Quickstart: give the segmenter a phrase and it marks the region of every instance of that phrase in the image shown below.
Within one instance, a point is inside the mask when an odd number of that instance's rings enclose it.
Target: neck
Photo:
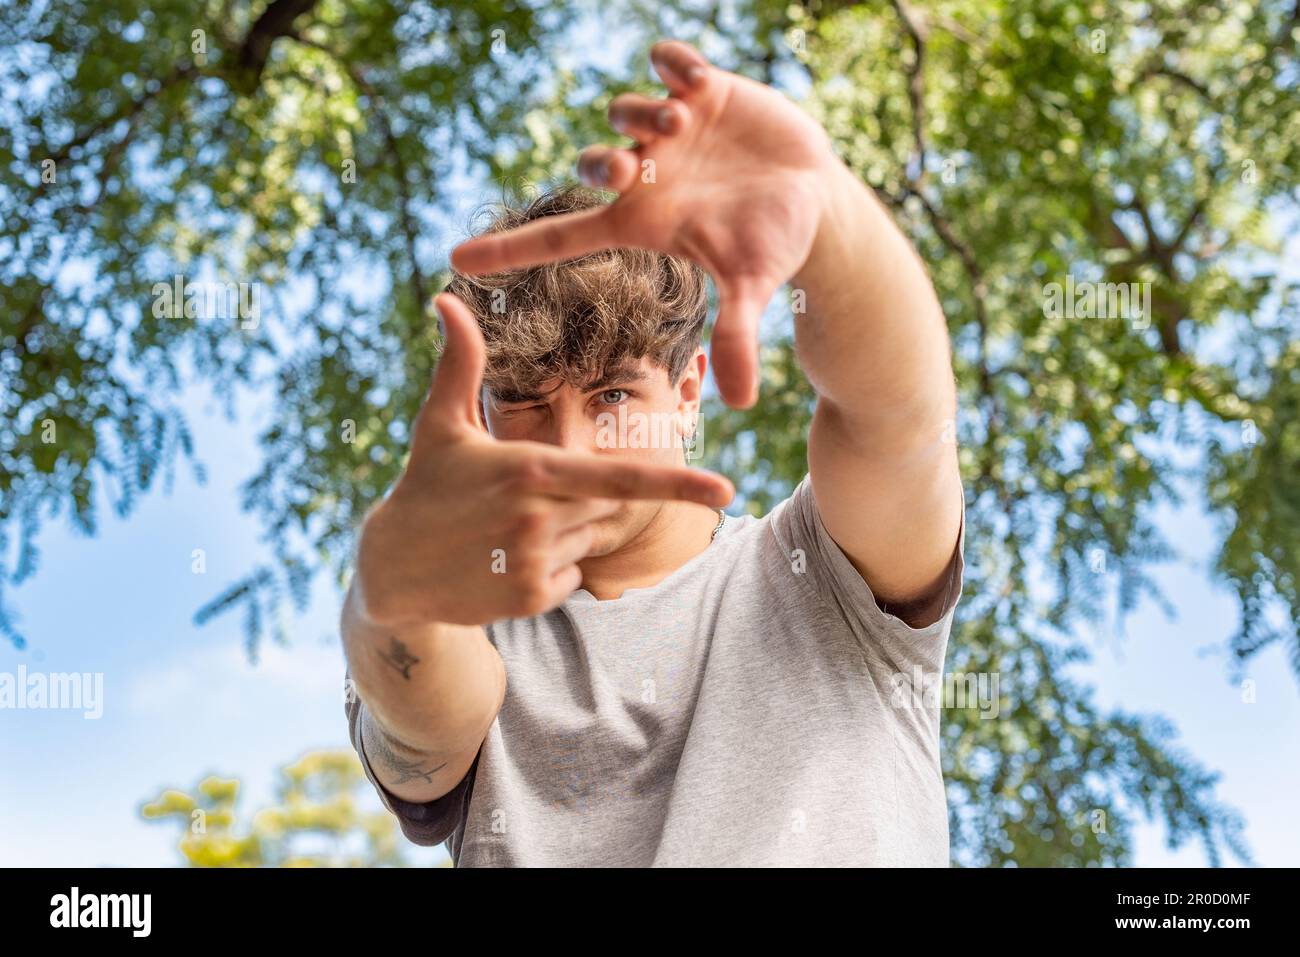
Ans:
[[[626,589],[653,586],[707,548],[719,520],[718,512],[706,506],[684,502],[666,502],[642,531],[615,552],[589,558],[579,563],[583,576],[582,587],[600,601],[618,599]]]

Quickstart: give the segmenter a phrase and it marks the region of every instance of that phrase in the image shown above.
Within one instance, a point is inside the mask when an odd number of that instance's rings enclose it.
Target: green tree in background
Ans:
[[[928,263],[950,322],[963,409],[956,427],[968,495],[967,586],[949,648],[949,671],[1000,674],[1006,695],[998,721],[947,709],[943,745],[956,862],[968,864],[1070,865],[1127,863],[1135,819],[1163,821],[1172,846],[1198,839],[1216,863],[1225,851],[1245,860],[1238,818],[1215,799],[1215,777],[1178,749],[1166,720],[1098,709],[1069,669],[1089,654],[1081,635],[1159,594],[1149,570],[1172,553],[1152,521],[1161,506],[1206,506],[1219,524],[1215,574],[1236,593],[1241,617],[1227,641],[1238,672],[1259,649],[1281,642],[1300,676],[1300,367],[1295,288],[1280,268],[1282,242],[1300,223],[1300,21],[1294,0],[1247,4],[1054,0],[775,3],[770,0],[553,7],[535,3],[146,2],[58,0],[0,20],[1,81],[21,94],[3,107],[0,276],[5,432],[0,449],[0,556],[17,543],[18,563],[0,567],[0,588],[32,574],[38,523],[63,508],[90,531],[94,495],[106,495],[124,516],[157,476],[193,454],[177,390],[200,381],[229,401],[236,386],[274,384],[273,420],[260,437],[265,462],[244,493],[267,531],[269,556],[199,613],[242,609],[251,651],[287,597],[302,608],[316,572],[344,582],[356,522],[400,472],[410,421],[428,384],[435,332],[425,304],[444,279],[445,252],[463,224],[446,214],[466,188],[494,195],[569,176],[584,144],[614,140],[602,117],[610,97],[626,88],[655,91],[645,53],[659,35],[696,41],[716,63],[791,90],[828,129],[843,157],[891,208]],[[763,512],[803,475],[811,395],[794,359],[786,302],[770,309],[761,402],[745,413],[714,407],[703,428],[709,463],[734,479],[749,509]],[[153,315],[151,289],[177,272],[264,283],[273,303],[255,330],[229,319],[165,320]],[[1149,283],[1150,316],[1078,319],[1049,314],[1044,288],[1067,281]],[[591,37],[630,53],[602,63]],[[310,297],[306,310],[281,306],[291,289]],[[57,182],[42,181],[42,160],[55,159]]]
[[[348,553],[353,522],[388,486],[406,450],[405,419],[431,376],[435,328],[425,309],[440,284],[429,265],[441,256],[439,211],[456,168],[494,152],[499,131],[518,127],[519,94],[541,69],[537,46],[547,9],[491,0],[427,3],[191,0],[60,0],[27,6],[6,1],[0,28],[0,81],[11,92],[0,113],[2,356],[0,490],[0,632],[21,646],[24,639],[8,613],[7,587],[33,574],[39,559],[35,533],[42,519],[66,511],[77,528],[93,533],[97,495],[125,516],[161,474],[170,483],[176,461],[188,458],[202,478],[179,393],[189,383],[205,384],[230,412],[237,384],[276,390],[275,419],[261,436],[268,467],[248,483],[245,500],[267,525],[273,559],[232,585],[207,612],[243,606],[251,652],[267,624],[262,613],[288,597],[303,607],[314,572]],[[180,320],[157,314],[155,286],[181,274],[188,280],[261,284],[260,321],[202,314]],[[311,306],[291,315],[283,303],[294,286]],[[339,441],[346,422],[356,424],[355,442]]]
[[[246,822],[238,818],[239,780],[207,776],[188,792],[169,789],[141,807],[141,816],[147,821],[173,821],[182,829],[178,848],[189,867],[293,867],[406,866],[396,821],[387,811],[360,811],[357,800],[373,793],[354,752],[345,750],[310,752],[282,769],[275,805],[257,810]]]

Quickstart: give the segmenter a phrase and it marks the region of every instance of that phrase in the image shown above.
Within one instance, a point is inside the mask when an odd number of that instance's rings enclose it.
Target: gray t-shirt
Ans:
[[[764,518],[729,516],[710,546],[653,587],[628,589],[618,600],[599,601],[582,588],[543,616],[498,621],[484,629],[505,663],[508,683],[504,702],[465,778],[447,795],[422,805],[403,801],[378,784],[360,743],[360,700],[348,698],[349,733],[368,776],[409,840],[425,846],[447,841],[456,866],[948,866],[948,815],[939,757],[939,702],[917,686],[940,675],[963,571],[964,518],[941,619],[918,630],[880,609],[866,583],[824,528],[808,477]]]

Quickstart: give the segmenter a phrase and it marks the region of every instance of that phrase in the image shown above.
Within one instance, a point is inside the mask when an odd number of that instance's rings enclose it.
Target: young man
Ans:
[[[963,503],[954,440],[955,394],[945,322],[921,262],[872,195],[831,152],[825,132],[778,92],[712,67],[688,45],[666,41],[651,51],[669,98],[619,95],[608,108],[612,126],[636,140],[635,148],[589,148],[578,165],[585,181],[619,193],[611,205],[572,190],[546,196],[453,251],[456,279],[437,301],[446,342],[400,482],[366,517],[342,623],[350,679],[347,709],[352,740],[379,795],[414,843],[449,842],[456,865],[948,865],[947,813],[939,756],[939,706],[914,685],[939,675],[962,576]],[[817,396],[806,479],[764,519],[724,515],[734,490],[725,478],[685,467],[681,443],[646,438],[690,435],[708,360],[699,345],[706,303],[701,265],[713,275],[721,301],[710,347],[719,390],[733,407],[757,401],[757,319],[774,290],[789,280],[808,308],[795,314],[798,355]]]

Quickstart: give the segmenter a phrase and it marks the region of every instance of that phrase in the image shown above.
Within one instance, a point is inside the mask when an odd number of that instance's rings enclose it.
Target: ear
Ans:
[[[707,352],[700,346],[686,365],[677,384],[678,399],[677,410],[682,436],[687,438],[694,430],[694,426],[701,408],[703,384],[708,363]]]

